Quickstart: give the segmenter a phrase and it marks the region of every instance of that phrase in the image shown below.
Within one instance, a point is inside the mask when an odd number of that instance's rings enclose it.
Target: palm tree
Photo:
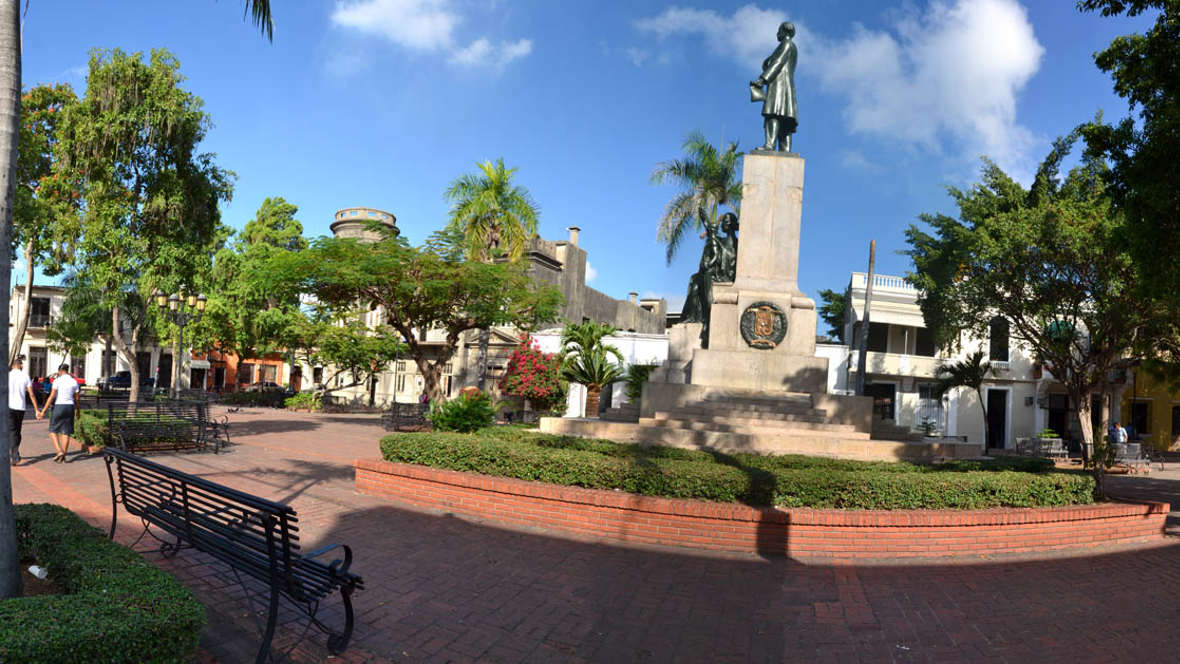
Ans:
[[[513,261],[520,259],[530,239],[536,235],[539,209],[526,188],[513,184],[512,179],[518,169],[506,168],[501,157],[494,162],[488,161],[477,164],[480,172],[461,175],[446,189],[445,196],[452,203],[451,218],[448,229],[462,234],[468,259],[486,261],[504,257]],[[477,385],[481,391],[486,389],[487,363],[490,329],[481,329],[478,336]]]
[[[955,362],[941,364],[936,370],[935,374],[938,378],[937,394],[941,395],[948,390],[958,387],[968,387],[975,391],[979,400],[983,417],[984,449],[988,447],[988,417],[983,392],[983,384],[992,371],[991,362],[984,360],[984,352],[980,350],[969,354],[966,359]]]
[[[494,162],[489,161],[477,164],[481,172],[465,174],[456,179],[446,191],[445,196],[452,203],[450,227],[462,232],[466,246],[468,258],[474,260],[490,260],[504,256],[511,260],[517,260],[522,256],[529,240],[536,235],[539,210],[527,189],[513,184],[512,180],[517,168],[506,168],[501,157]]]
[[[713,145],[697,130],[687,136],[683,144],[684,158],[658,164],[650,178],[655,184],[672,183],[680,184],[684,189],[668,203],[658,229],[658,239],[667,245],[666,259],[670,264],[685,234],[690,227],[701,229],[701,216],[716,225],[721,206],[736,207],[741,197],[741,182],[737,172],[738,162],[743,153],[737,151],[737,143],[729,143],[722,151]]]
[[[0,0],[0,158],[0,194],[3,198],[0,204],[0,246],[11,247],[13,235],[14,186],[16,177],[18,139],[20,123],[21,67],[20,34],[20,0]],[[0,599],[20,595],[19,555],[16,546],[16,534],[12,507],[11,474],[9,465],[0,463]],[[245,0],[246,12],[269,40],[273,40],[273,20],[269,0]],[[11,250],[0,251],[0,292],[9,293],[11,280]],[[0,459],[7,458],[10,444],[7,427],[0,427]],[[0,329],[8,330],[8,307],[2,307],[0,314]]]
[[[616,347],[602,343],[603,338],[618,331],[611,325],[588,321],[580,324],[569,324],[562,331],[561,340],[563,357],[562,364],[562,375],[569,381],[585,385],[587,389],[586,402],[586,418],[597,418],[600,395],[604,386],[609,385],[623,376],[622,365],[625,359]],[[612,363],[611,356],[618,362]]]

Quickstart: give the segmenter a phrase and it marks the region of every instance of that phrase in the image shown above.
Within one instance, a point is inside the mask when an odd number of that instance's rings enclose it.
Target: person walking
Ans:
[[[1128,434],[1125,428],[1122,427],[1120,422],[1114,421],[1112,429],[1112,443],[1119,444],[1124,444],[1128,442]]]
[[[41,419],[52,404],[53,408],[49,430],[50,437],[58,454],[54,457],[54,462],[65,462],[68,448],[74,432],[75,396],[78,391],[78,383],[69,373],[69,364],[61,364],[44,405],[37,413],[37,418]]]
[[[17,466],[21,460],[19,449],[21,442],[23,420],[28,404],[32,403],[35,411],[37,405],[31,379],[23,369],[23,356],[18,356],[11,366],[8,379],[9,397],[10,460],[11,466]]]

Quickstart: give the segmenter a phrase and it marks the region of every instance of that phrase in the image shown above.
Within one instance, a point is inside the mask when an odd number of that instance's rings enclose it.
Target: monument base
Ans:
[[[692,362],[691,381],[692,385],[709,386],[767,392],[784,391],[798,393],[826,392],[828,365],[828,359],[824,358],[735,349],[723,350],[710,348],[695,351]]]

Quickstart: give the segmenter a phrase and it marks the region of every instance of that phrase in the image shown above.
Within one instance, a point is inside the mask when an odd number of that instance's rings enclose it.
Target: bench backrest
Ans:
[[[107,447],[104,453],[115,499],[119,500],[129,514],[143,518],[174,536],[265,581],[283,583],[291,593],[299,593],[300,582],[295,573],[300,557],[297,516],[290,506],[261,498],[162,465],[127,452]]]

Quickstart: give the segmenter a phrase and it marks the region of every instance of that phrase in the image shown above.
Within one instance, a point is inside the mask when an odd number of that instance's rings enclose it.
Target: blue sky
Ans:
[[[335,209],[364,204],[393,212],[403,233],[416,243],[447,222],[448,207],[442,195],[449,182],[479,161],[503,157],[541,205],[541,235],[552,240],[566,237],[565,226],[578,225],[594,271],[592,285],[620,299],[632,290],[668,298],[676,309],[699,257],[699,239],[687,244],[670,267],[656,238],[657,223],[675,188],[648,183],[656,163],[680,156],[683,137],[694,128],[747,150],[761,144],[760,106],[749,102],[747,85],[773,47],[776,25],[785,17],[797,23],[800,54],[797,72],[800,124],[794,147],[807,160],[799,283],[807,293],[846,286],[851,271],[866,269],[868,240],[878,240],[878,272],[901,275],[908,268],[902,231],[922,212],[954,212],[944,188],[972,183],[984,153],[1022,179],[1032,172],[1052,139],[1103,110],[1112,119],[1128,112],[1090,56],[1119,34],[1143,30],[1151,19],[1107,19],[1077,12],[1072,1],[1023,3],[1015,0],[946,0],[939,2],[852,0],[782,3],[453,0],[276,0],[273,45],[243,18],[240,0],[190,0],[150,9],[141,2],[33,1],[24,28],[23,64],[25,85],[63,80],[83,92],[89,49],[96,47],[140,51],[163,46],[177,55],[189,89],[203,99],[215,125],[203,147],[238,176],[233,201],[223,207],[224,221],[240,229],[266,196],[281,196],[296,205],[308,235],[326,234]]]

